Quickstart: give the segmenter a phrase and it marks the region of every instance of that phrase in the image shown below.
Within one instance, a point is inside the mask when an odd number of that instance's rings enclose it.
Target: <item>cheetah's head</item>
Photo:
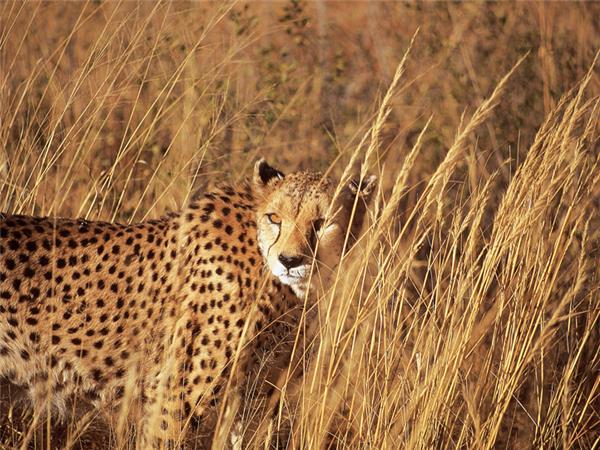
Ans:
[[[303,171],[286,175],[267,164],[262,158],[255,165],[253,185],[257,198],[257,227],[259,247],[270,272],[284,284],[290,286],[297,296],[303,298],[308,289],[312,263],[315,258],[317,269],[334,269],[344,251],[344,243],[351,244],[360,230],[365,213],[367,201],[375,185],[376,176],[367,177],[360,185],[355,180],[349,183],[333,202],[337,184],[320,173]],[[313,281],[319,275],[313,274]]]

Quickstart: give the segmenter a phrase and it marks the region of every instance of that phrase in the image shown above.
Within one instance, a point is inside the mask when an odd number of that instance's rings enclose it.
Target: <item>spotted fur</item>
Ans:
[[[97,406],[110,408],[116,406],[131,386],[143,413],[142,446],[176,446],[189,417],[200,416],[209,402],[218,398],[234,361],[245,359],[242,351],[265,324],[299,301],[269,270],[260,249],[257,223],[275,194],[280,193],[300,210],[331,195],[331,182],[316,174],[304,172],[286,177],[261,161],[257,164],[254,182],[234,187],[223,185],[198,196],[181,212],[156,220],[130,225],[83,220],[0,215],[0,374],[28,388],[36,411],[45,411],[49,398],[58,411],[64,412],[65,398],[74,395],[85,397]],[[300,248],[299,244],[289,241],[289,248]]]

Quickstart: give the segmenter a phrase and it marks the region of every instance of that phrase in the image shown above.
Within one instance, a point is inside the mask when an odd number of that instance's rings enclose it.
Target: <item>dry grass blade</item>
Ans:
[[[377,175],[378,184],[362,234],[343,257],[330,279],[318,279],[319,292],[307,298],[295,332],[274,344],[239,392],[239,379],[230,378],[219,403],[201,424],[187,417],[178,442],[193,448],[335,448],[339,449],[510,448],[597,448],[600,444],[600,183],[598,51],[600,4],[488,3],[309,2],[290,0],[279,3],[135,2],[50,3],[7,1],[0,4],[0,213],[66,216],[131,223],[182,209],[193,193],[215,181],[243,179],[259,154],[287,172],[311,168],[340,180],[335,197],[343,194],[351,179]],[[50,400],[32,427],[31,405],[5,380],[0,381],[0,448],[134,448],[140,416],[139,386],[132,375],[118,410],[90,410],[87,400],[75,397],[63,422],[53,412]],[[178,370],[166,351],[163,373]],[[248,341],[236,349],[235,367],[244,350],[254,344]],[[159,401],[149,420],[157,423],[161,405]],[[132,364],[141,371],[145,362],[140,354]],[[51,335],[50,322],[40,332]]]

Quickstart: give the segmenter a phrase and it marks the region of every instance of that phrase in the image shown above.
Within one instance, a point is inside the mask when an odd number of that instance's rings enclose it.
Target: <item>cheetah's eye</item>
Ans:
[[[325,222],[325,220],[321,218],[315,220],[311,223],[312,228],[309,232],[308,237],[308,241],[310,249],[315,250],[317,241],[320,237],[321,231]]]
[[[314,231],[318,233],[320,231],[324,224],[325,220],[321,218],[314,220],[312,226],[314,230]]]
[[[277,225],[281,225],[281,221],[282,223],[280,216],[275,213],[271,213],[266,215],[269,221],[273,224]]]

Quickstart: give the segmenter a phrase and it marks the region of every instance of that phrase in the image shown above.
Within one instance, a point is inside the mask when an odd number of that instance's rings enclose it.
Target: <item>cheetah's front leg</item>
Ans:
[[[186,389],[187,379],[185,375],[187,366],[185,353],[172,342],[167,353],[167,358],[161,368],[151,375],[151,380],[146,390],[146,399],[141,427],[140,437],[138,441],[138,449],[142,450],[151,449],[172,449],[181,448],[190,415],[189,408],[186,408]],[[198,405],[197,411],[201,412],[201,405]]]

